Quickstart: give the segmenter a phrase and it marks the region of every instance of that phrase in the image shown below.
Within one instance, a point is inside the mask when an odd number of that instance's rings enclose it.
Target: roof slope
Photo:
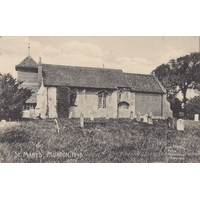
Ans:
[[[82,67],[66,66],[58,65],[42,64],[43,68],[44,75],[43,77],[44,85],[55,86],[64,86],[79,87],[94,88],[113,89],[117,89],[117,87],[126,87],[130,88],[130,86],[124,75],[124,73],[120,70],[102,68]]]
[[[158,82],[153,75],[134,74],[129,73],[125,73],[125,75],[127,79],[131,86],[131,91],[140,92],[158,93],[165,93],[160,86]]]
[[[36,68],[37,69],[38,68],[38,64],[34,61],[30,55],[28,55],[20,64],[16,65],[16,70],[19,68]]]

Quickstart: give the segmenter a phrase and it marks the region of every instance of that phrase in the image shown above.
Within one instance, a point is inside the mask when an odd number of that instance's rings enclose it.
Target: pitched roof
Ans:
[[[38,89],[39,91],[38,85],[30,85],[22,84],[23,89],[24,88],[27,88],[31,90],[33,91],[31,92],[33,92],[31,96],[26,102],[27,103],[37,103],[37,95]]]
[[[126,87],[130,88],[130,86],[126,79],[122,70],[111,69],[103,68],[81,67],[67,66],[58,65],[42,64],[44,73],[43,80],[45,86],[49,85],[50,86],[62,86],[62,85],[74,87],[98,88],[111,89],[117,89],[117,87]]]
[[[22,62],[15,66],[17,71],[18,68],[36,68],[37,69],[38,68],[38,64],[34,61],[30,55],[28,55]]]
[[[129,73],[125,73],[125,75],[127,79],[131,86],[131,91],[140,92],[158,93],[165,93],[161,87],[160,86],[158,82],[153,75],[134,74]]]

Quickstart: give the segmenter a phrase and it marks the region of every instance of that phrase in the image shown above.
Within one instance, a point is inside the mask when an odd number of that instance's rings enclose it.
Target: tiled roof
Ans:
[[[38,64],[34,61],[30,55],[28,55],[21,63],[15,66],[17,71],[18,68],[36,68],[37,69],[38,68]]]
[[[82,67],[72,66],[57,65],[47,64],[42,64],[43,68],[43,82],[45,86],[61,86],[93,88],[112,89],[123,88],[123,87],[132,89],[130,91],[138,92],[161,93],[165,93],[165,92],[153,75],[147,75],[137,74],[125,73],[124,74],[122,70],[103,68]],[[38,69],[38,64],[30,57],[32,56],[27,56],[20,64],[16,65],[16,71],[18,68],[22,68],[26,69],[29,68]],[[36,86],[32,86],[35,88],[32,90],[36,91],[28,101],[31,103],[36,101],[36,95],[37,91]]]
[[[44,75],[43,77],[44,85],[47,86],[64,86],[79,87],[94,88],[113,89],[117,89],[117,87],[126,87],[130,88],[130,86],[126,79],[122,70],[109,69],[105,68],[80,67],[69,66],[55,65],[46,64],[42,64],[43,68]]]
[[[125,73],[125,75],[127,79],[131,86],[131,91],[137,92],[141,92],[158,93],[165,93],[160,86],[158,82],[153,75],[134,74],[129,73]]]
[[[23,89],[24,88],[27,88],[31,90],[33,91],[31,92],[33,92],[31,97],[25,102],[28,103],[37,103],[37,95],[38,89],[39,89],[37,85],[30,85],[22,84]]]

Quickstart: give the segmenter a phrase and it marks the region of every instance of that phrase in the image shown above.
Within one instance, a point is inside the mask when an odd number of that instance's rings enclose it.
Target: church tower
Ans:
[[[22,81],[23,81],[22,86],[22,87],[26,88],[31,89],[33,93],[31,97],[26,102],[24,109],[26,112],[26,110],[35,109],[35,108],[37,101],[37,93],[39,88],[38,87],[38,65],[33,59],[30,55],[30,42],[28,45],[28,56],[22,61],[17,65],[16,64],[15,68],[17,72],[17,78]],[[26,116],[29,117],[31,116]],[[26,113],[25,111],[24,113]]]

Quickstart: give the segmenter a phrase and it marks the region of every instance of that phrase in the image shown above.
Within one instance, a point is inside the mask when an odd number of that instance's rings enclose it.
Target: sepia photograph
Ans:
[[[0,36],[0,57],[1,61],[0,72],[0,163],[7,163],[200,163],[200,123],[199,119],[200,111],[200,67],[199,36],[194,36]]]
[[[157,200],[198,199],[200,174],[199,165],[200,159],[200,30],[198,26],[199,12],[198,1],[194,0],[189,1],[149,1],[145,0],[139,1],[93,1],[89,0],[61,1],[11,1],[1,1],[0,24],[0,177],[1,199],[6,200],[64,199],[93,200],[127,200],[131,199],[142,200]]]

